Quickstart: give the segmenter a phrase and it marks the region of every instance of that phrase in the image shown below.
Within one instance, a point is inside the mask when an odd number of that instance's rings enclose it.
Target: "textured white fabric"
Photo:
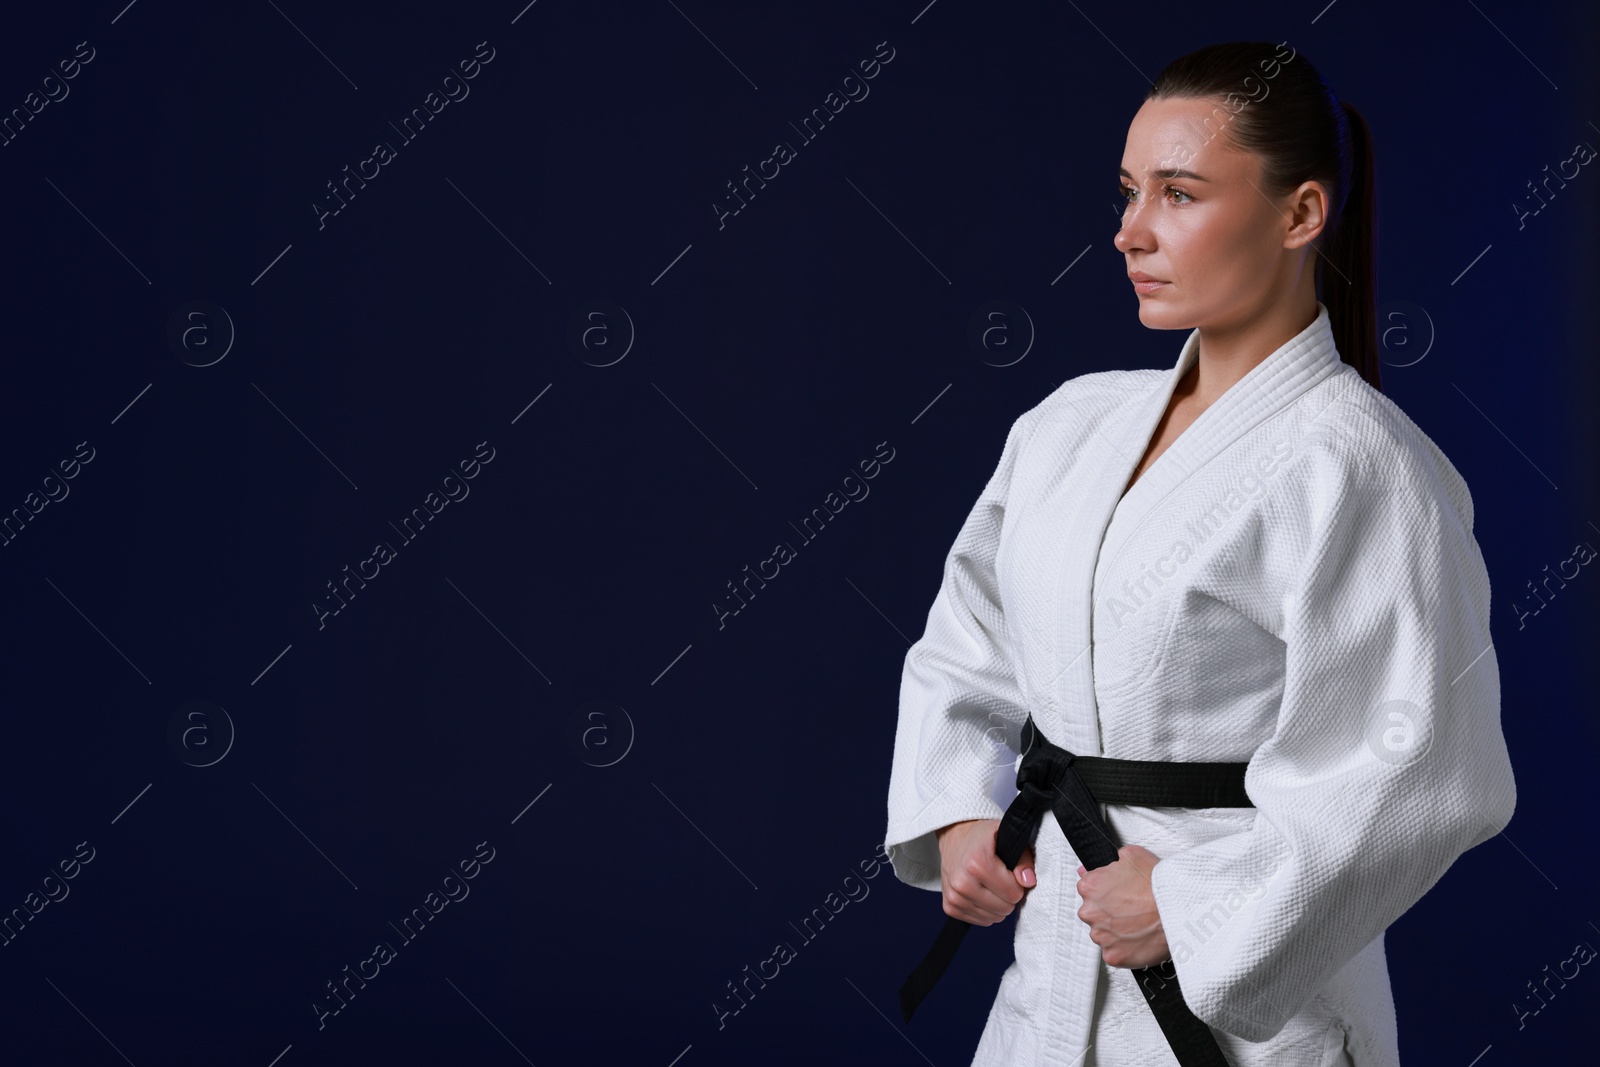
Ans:
[[[1251,810],[1101,806],[1118,844],[1142,844],[1160,858],[1151,881],[1184,998],[1235,1065],[1398,1065],[1396,1021],[1381,935],[1467,850],[1497,834],[1512,816],[1516,789],[1499,721],[1499,677],[1489,631],[1490,584],[1473,532],[1473,502],[1457,470],[1413,422],[1339,358],[1322,303],[1315,322],[1250,371],[1197,418],[1119,500],[1179,380],[1197,355],[1198,330],[1191,332],[1173,369],[1091,373],[1069,380],[1013,424],[996,470],[956,536],[922,636],[905,657],[888,801],[887,850],[897,877],[915,887],[941,889],[936,829],[964,819],[1000,817],[1013,795],[1021,725],[1030,711],[1047,739],[1076,753],[1145,760],[1246,761]],[[1015,962],[1006,970],[973,1061],[978,1066],[1176,1064],[1130,970],[1106,966],[1078,916],[1077,858],[1049,813],[1035,842],[1037,881],[1015,913]]]

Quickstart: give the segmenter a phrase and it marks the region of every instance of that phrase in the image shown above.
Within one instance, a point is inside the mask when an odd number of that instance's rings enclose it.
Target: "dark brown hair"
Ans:
[[[1249,41],[1210,45],[1178,58],[1161,70],[1145,99],[1222,97],[1225,105],[1212,112],[1231,144],[1260,156],[1267,194],[1284,195],[1305,181],[1320,181],[1328,190],[1331,203],[1328,222],[1315,242],[1315,284],[1328,311],[1333,335],[1342,359],[1353,366],[1370,385],[1381,390],[1375,312],[1375,181],[1371,133],[1363,116],[1350,104],[1340,101],[1309,60],[1286,45]]]

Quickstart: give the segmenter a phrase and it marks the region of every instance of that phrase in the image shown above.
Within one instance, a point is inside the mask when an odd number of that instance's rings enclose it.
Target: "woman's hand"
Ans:
[[[1113,967],[1137,968],[1150,966],[1167,960],[1171,955],[1152,892],[1150,874],[1160,859],[1141,846],[1127,845],[1119,849],[1117,861],[1089,872],[1080,864],[1077,891],[1084,901],[1076,915],[1091,928],[1090,939],[1101,948],[1104,962]]]
[[[955,823],[936,831],[940,850],[944,913],[978,926],[987,926],[1004,920],[1035,882],[1034,855],[1031,847],[1024,850],[1014,871],[1006,868],[995,852],[995,835],[1001,820],[983,819]]]

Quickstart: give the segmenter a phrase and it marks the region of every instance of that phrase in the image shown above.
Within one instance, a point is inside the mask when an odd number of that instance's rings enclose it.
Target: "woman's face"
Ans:
[[[1166,284],[1136,287],[1141,323],[1153,329],[1189,329],[1204,325],[1221,327],[1249,322],[1267,305],[1290,294],[1300,283],[1299,273],[1315,266],[1301,249],[1321,230],[1320,204],[1306,205],[1307,189],[1313,202],[1321,186],[1309,182],[1287,196],[1273,201],[1261,187],[1259,156],[1236,148],[1225,132],[1232,115],[1221,98],[1146,100],[1131,122],[1121,165],[1122,224],[1113,242],[1125,256],[1127,273],[1142,272]]]

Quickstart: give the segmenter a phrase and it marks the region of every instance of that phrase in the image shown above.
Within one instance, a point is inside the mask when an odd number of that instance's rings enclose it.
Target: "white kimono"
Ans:
[[[957,535],[923,633],[905,659],[888,799],[887,852],[899,880],[930,891],[942,888],[935,829],[966,819],[999,818],[1014,795],[1021,725],[1030,712],[1047,740],[1079,754],[1162,761],[1248,761],[1245,786],[1255,808],[1101,807],[1118,844],[1141,844],[1159,857],[1150,880],[1184,998],[1234,1065],[1391,1067],[1398,1064],[1396,1023],[1382,932],[1418,901],[1461,853],[1497,834],[1512,817],[1516,789],[1499,722],[1499,679],[1489,626],[1490,591],[1467,487],[1450,462],[1411,420],[1338,357],[1324,304],[1316,320],[1221,395],[1121,496],[1199,342],[1193,330],[1172,370],[1099,371],[1069,380],[1013,424],[996,470]],[[1014,962],[1005,972],[972,1063],[1008,1067],[1177,1063],[1129,969],[1108,967],[1077,913],[1077,857],[1048,811],[1035,841],[1037,882],[1015,911]],[[944,913],[929,900],[930,939]]]

